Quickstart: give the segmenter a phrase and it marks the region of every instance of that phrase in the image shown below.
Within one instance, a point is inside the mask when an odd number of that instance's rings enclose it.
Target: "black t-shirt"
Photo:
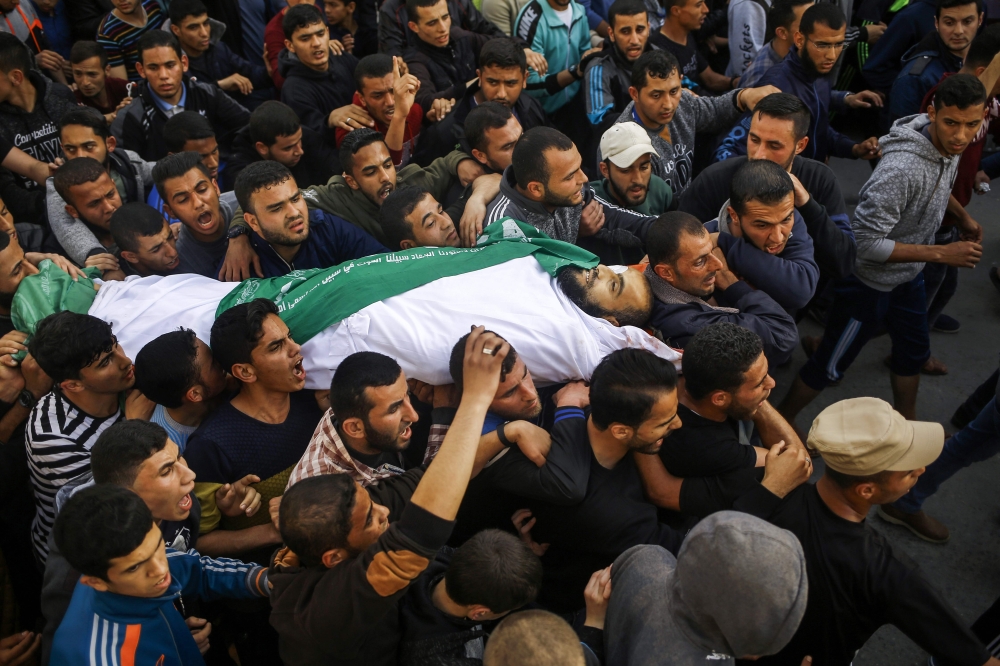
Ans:
[[[699,51],[693,36],[690,32],[687,38],[687,43],[682,45],[672,40],[659,31],[655,31],[651,36],[651,40],[654,46],[672,53],[677,58],[683,76],[694,82],[702,84],[700,74],[710,65]]]
[[[893,624],[926,651],[957,666],[982,666],[990,656],[982,644],[926,577],[917,564],[903,553],[898,551],[880,534],[864,523],[851,522],[834,514],[821,499],[815,485],[807,484],[796,489],[768,515],[760,516],[791,532],[801,541],[807,564],[809,591],[806,613],[794,637],[778,655],[762,658],[754,663],[799,666],[804,656],[811,654],[814,666],[848,666],[859,648],[884,624]]]
[[[739,438],[739,422],[729,419],[722,422],[714,421],[700,416],[681,403],[677,408],[683,426],[674,431],[664,441],[659,454],[667,470],[673,475],[681,478],[714,476],[738,470],[753,468],[756,464],[756,451],[753,445],[741,444]],[[755,434],[750,443],[760,445]]]

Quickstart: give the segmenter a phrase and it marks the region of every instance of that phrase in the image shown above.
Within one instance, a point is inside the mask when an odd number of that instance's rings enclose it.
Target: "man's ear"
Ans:
[[[796,143],[795,150],[795,155],[799,155],[804,151],[807,146],[809,142],[809,137],[805,136]]]
[[[524,189],[534,198],[540,201],[544,198],[544,188],[543,184],[537,181],[530,181]]]
[[[797,30],[793,35],[793,42],[799,52],[804,47],[805,41],[805,35]]]
[[[936,109],[933,103],[930,103],[927,108],[926,112],[931,123],[935,122],[936,114]]]
[[[181,60],[182,68],[183,72],[187,72],[189,67],[189,61],[187,56],[183,54],[182,53]]]
[[[732,396],[727,392],[719,390],[712,392],[709,396],[709,400],[712,405],[721,409],[725,409],[728,408],[732,401]]]
[[[260,234],[260,227],[259,223],[255,214],[247,212],[244,212],[243,216],[245,221],[256,233]]]
[[[81,217],[79,213],[76,208],[72,205],[66,204],[65,207],[66,212],[72,217],[76,219],[80,219]]]
[[[137,254],[133,252],[129,251],[121,250],[119,255],[129,263],[134,264],[139,263],[139,258]]]
[[[408,25],[409,29],[413,31],[415,34],[418,30],[418,26],[415,22],[411,21],[408,21],[407,25]]]
[[[676,273],[672,265],[664,263],[658,263],[653,266],[653,272],[662,279],[672,284],[676,278]]]
[[[179,38],[180,32],[180,27],[173,23],[171,23],[170,30],[173,34],[175,37]]]
[[[733,207],[730,204],[727,208],[727,212],[730,220],[732,224],[739,226],[739,216]]]
[[[485,606],[481,605],[473,605],[467,609],[466,618],[478,622],[484,621],[487,618],[493,614],[491,610]]]
[[[859,483],[853,487],[853,492],[866,501],[870,501],[877,493],[878,489],[876,484],[872,482]]]
[[[781,41],[788,41],[788,31],[784,26],[780,26],[775,29],[775,37]]]
[[[234,377],[243,383],[254,383],[257,379],[255,368],[251,364],[245,363],[237,363],[232,366],[231,373]]]
[[[136,71],[140,76],[141,78],[146,79],[145,73],[144,72],[144,68],[142,63],[137,61],[135,65]]]
[[[294,51],[292,45],[292,41],[288,39],[285,39],[284,42],[285,47],[289,52],[290,53],[294,53]]]
[[[487,158],[486,154],[481,151],[477,149],[473,148],[471,152],[472,156],[476,161],[485,166],[487,162]]]
[[[262,142],[258,141],[254,145],[255,150],[261,158],[268,159],[269,157],[269,148]]]
[[[326,568],[331,569],[342,562],[350,558],[350,556],[346,549],[342,548],[335,548],[324,552],[321,558],[321,562]]]
[[[161,199],[161,203],[164,213],[168,216],[174,218],[178,218],[167,203]]]
[[[408,250],[417,247],[416,241],[408,239],[400,240],[400,250]]]
[[[106,140],[106,148],[109,153],[113,152],[117,146],[117,140],[115,136],[110,134]]]
[[[630,441],[633,438],[635,430],[631,427],[620,423],[612,423],[609,430],[613,437],[618,440],[624,442]]]
[[[79,582],[100,592],[107,592],[109,589],[106,581],[94,576],[84,575],[80,575]]]
[[[601,173],[602,177],[610,179],[609,169],[605,161],[601,160],[598,165],[600,173]]]
[[[203,386],[199,384],[195,384],[186,391],[183,398],[189,402],[194,403],[198,403],[205,400],[205,391]]]
[[[341,421],[340,426],[344,434],[354,439],[363,439],[365,436],[365,427],[363,422],[360,418],[352,417]]]
[[[354,178],[345,171],[342,175],[346,183],[351,189],[355,190],[359,190],[360,188],[358,184]]]
[[[639,95],[638,90],[634,86],[630,86],[628,90],[629,95],[632,100],[637,103]]]
[[[77,393],[83,391],[85,388],[82,381],[80,380],[69,379],[62,382],[58,383],[59,388],[65,393]]]

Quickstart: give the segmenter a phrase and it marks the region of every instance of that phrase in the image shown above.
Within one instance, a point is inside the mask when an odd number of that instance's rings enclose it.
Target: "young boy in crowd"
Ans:
[[[91,41],[81,41],[74,44],[69,57],[73,81],[76,85],[75,95],[78,103],[95,108],[103,114],[106,121],[110,125],[118,111],[130,102],[128,80],[112,77],[107,53],[98,43]]]

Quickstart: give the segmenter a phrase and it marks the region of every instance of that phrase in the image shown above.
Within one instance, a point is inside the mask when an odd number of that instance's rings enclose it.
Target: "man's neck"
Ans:
[[[119,410],[119,394],[104,394],[85,390],[80,392],[62,392],[63,396],[76,407],[85,413],[96,418],[105,418],[111,416]]]
[[[30,113],[34,110],[37,99],[37,90],[34,85],[30,82],[26,76],[20,85],[13,88],[6,101],[14,106],[20,108],[26,112]]]
[[[319,72],[324,73],[328,71],[330,66],[329,58],[321,65],[306,64],[300,60],[305,66],[315,71]]]
[[[175,408],[165,408],[167,415],[176,422],[184,426],[195,427],[199,426],[209,411],[209,404],[204,401],[195,403],[185,402],[181,407]]]
[[[660,29],[661,34],[677,44],[686,45],[688,40],[688,31],[671,18],[667,18]]]
[[[589,440],[593,453],[599,464],[606,469],[613,469],[625,456],[628,452],[626,447],[621,444],[612,434],[610,429],[600,430],[593,424],[592,417],[587,419],[587,428]]]
[[[292,246],[290,245],[279,245],[271,244],[272,249],[288,264],[292,265],[294,259],[301,248],[301,244]]]
[[[107,108],[109,105],[109,95],[107,91],[107,87],[105,83],[105,86],[95,95],[90,98],[94,103],[96,105],[102,108]]]
[[[566,3],[564,6],[559,4],[556,0],[547,0],[550,7],[555,11],[564,11],[571,8],[571,3]]]
[[[231,402],[232,406],[246,415],[256,420],[271,424],[279,424],[284,422],[288,416],[290,409],[290,393],[270,390],[257,383],[244,383],[236,397]]]
[[[466,618],[466,607],[455,602],[448,596],[444,578],[442,578],[434,587],[431,594],[431,599],[432,603],[437,610],[452,618]]]
[[[197,58],[204,54],[208,49],[200,49],[193,47],[188,46],[182,43],[181,45],[184,52],[189,58]]]
[[[720,409],[707,400],[694,400],[686,390],[680,392],[680,403],[696,414],[711,421],[720,422],[725,422],[728,417],[724,410]]]
[[[786,57],[791,48],[791,43],[775,38],[770,43],[771,47],[778,56],[782,59]]]
[[[816,488],[822,501],[837,516],[851,522],[860,523],[864,521],[871,508],[872,504],[856,496],[850,496],[846,491],[835,484],[828,476],[824,475],[816,484]]]
[[[137,27],[144,27],[148,17],[141,3],[137,3],[134,10],[130,14],[125,14],[116,8],[112,13],[118,18]]]

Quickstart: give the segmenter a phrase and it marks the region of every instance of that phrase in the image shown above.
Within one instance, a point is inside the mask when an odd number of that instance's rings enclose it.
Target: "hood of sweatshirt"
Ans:
[[[891,128],[888,136],[882,137],[879,142],[884,156],[893,153],[910,153],[922,163],[926,160],[925,168],[933,168],[936,174],[941,162],[950,159],[942,155],[922,131],[931,124],[927,114],[918,114],[897,119]]]
[[[902,58],[902,63],[906,63],[921,57],[928,56],[940,59],[947,63],[953,69],[957,71],[961,67],[962,59],[950,52],[938,33],[935,30],[926,35],[916,44],[908,49],[904,54]]]
[[[282,77],[287,79],[293,72],[298,76],[308,79],[317,80],[324,80],[330,76],[331,68],[321,72],[313,69],[305,65],[299,60],[295,54],[284,48],[278,56],[278,66],[279,72]]]
[[[800,544],[793,534],[747,514],[723,510],[699,522],[687,536],[678,553],[676,573],[669,591],[672,609],[679,627],[691,641],[709,650],[722,651],[735,657],[772,655],[780,651],[794,635],[806,610],[808,583],[805,558]]]

